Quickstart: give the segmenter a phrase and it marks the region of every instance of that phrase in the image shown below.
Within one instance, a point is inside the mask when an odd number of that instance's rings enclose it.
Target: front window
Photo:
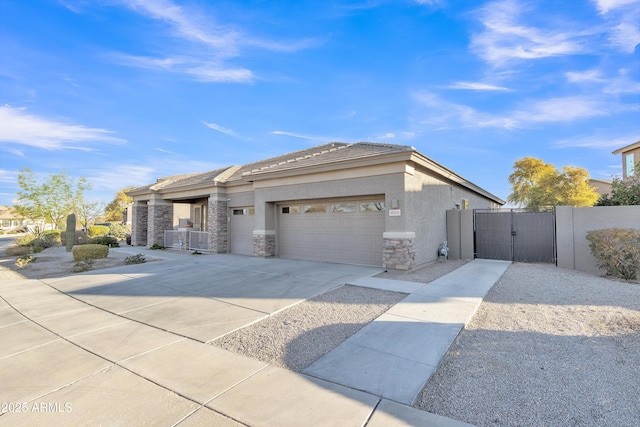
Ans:
[[[626,170],[626,177],[630,177],[634,176],[635,172],[634,158],[634,154],[630,153],[625,156]]]

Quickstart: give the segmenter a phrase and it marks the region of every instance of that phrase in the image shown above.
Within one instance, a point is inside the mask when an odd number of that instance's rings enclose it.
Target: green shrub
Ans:
[[[92,237],[105,236],[109,234],[109,228],[108,226],[100,225],[89,226],[87,232],[87,236],[91,238]]]
[[[126,265],[135,264],[145,263],[146,261],[145,255],[141,253],[135,255],[129,256],[124,259]]]
[[[165,249],[165,247],[157,243],[153,243],[149,248],[151,250],[161,250]]]
[[[86,260],[81,260],[76,262],[71,271],[77,273],[89,271],[93,268],[94,260],[92,259],[84,259]]]
[[[118,239],[114,237],[108,236],[98,236],[100,237],[95,237],[91,238],[88,240],[88,244],[94,244],[105,245],[111,247],[119,247]]]
[[[56,230],[47,230],[43,232],[43,237],[51,241],[56,245],[61,245],[61,230],[54,229]]]
[[[634,229],[627,229],[614,228],[610,229],[603,229],[588,232],[586,237],[589,242],[591,252],[597,261],[598,267],[605,270],[608,276],[620,277],[629,280],[634,280],[639,277],[640,267],[640,230]]]
[[[19,246],[30,246],[32,243],[38,236],[34,234],[30,233],[22,235],[21,235],[15,238],[15,243]]]
[[[125,239],[126,235],[130,233],[130,229],[124,224],[118,223],[112,223],[109,227],[109,234],[115,237],[120,240]]]
[[[5,249],[5,254],[8,256],[21,256],[30,254],[32,251],[32,247],[30,246],[11,246]]]
[[[72,251],[73,257],[76,262],[81,260],[106,258],[108,255],[109,247],[104,245],[94,244],[85,244],[87,245],[73,246]]]

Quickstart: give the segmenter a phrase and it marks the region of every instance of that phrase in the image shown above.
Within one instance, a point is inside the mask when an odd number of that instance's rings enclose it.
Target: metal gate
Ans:
[[[518,261],[525,262],[556,263],[556,255],[555,212],[530,212],[511,209],[512,210],[474,210],[474,228],[476,258]]]

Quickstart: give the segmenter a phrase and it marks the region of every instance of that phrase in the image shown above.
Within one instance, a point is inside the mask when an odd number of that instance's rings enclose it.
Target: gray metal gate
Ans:
[[[528,262],[556,263],[556,255],[555,212],[530,212],[511,209],[512,210],[474,210],[474,220],[475,250],[477,258],[505,260]]]

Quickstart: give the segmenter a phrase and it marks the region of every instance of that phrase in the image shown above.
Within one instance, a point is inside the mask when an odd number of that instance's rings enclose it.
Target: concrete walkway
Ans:
[[[486,294],[510,265],[508,261],[476,260],[426,285],[409,282],[391,281],[369,277],[356,280],[351,284],[389,290],[412,290],[410,295],[305,370],[307,374],[356,389],[364,391],[407,405],[412,405],[421,390],[434,372],[453,341],[468,321],[472,318]]]
[[[0,282],[0,405],[0,425],[147,425],[286,426],[290,425],[391,426],[414,425],[461,426],[465,424],[409,407],[405,387],[418,393],[420,388],[394,366],[401,358],[427,367],[420,382],[424,385],[448,346],[428,334],[423,325],[447,324],[446,334],[435,329],[436,335],[454,336],[454,325],[458,331],[473,312],[462,313],[451,305],[458,300],[475,311],[484,295],[508,264],[475,261],[429,285],[417,287],[408,298],[309,368],[309,374],[300,374],[207,345],[204,341],[237,326],[245,312],[227,311],[231,326],[215,315],[221,302],[256,314],[241,320],[249,323],[307,297],[335,281],[373,287],[398,286],[407,291],[408,283],[369,278],[371,271],[344,269],[336,265],[323,265],[326,286],[306,275],[317,265],[287,260],[264,260],[248,257],[206,256],[183,258],[179,266],[171,260],[55,279]],[[250,286],[259,296],[243,294],[241,284],[259,283],[271,275],[288,277],[289,287],[275,288],[273,296]],[[362,374],[336,379],[335,373],[353,366],[355,356],[384,373],[398,373],[397,380],[383,382],[393,376],[361,369]],[[206,288],[196,286],[203,281],[215,282],[211,277],[224,277],[232,283],[219,286],[212,295],[202,295]],[[424,340],[435,343],[429,359],[420,358],[425,349],[410,343]],[[177,286],[175,281],[188,271],[194,287]],[[395,329],[399,343],[394,344],[388,325],[402,327]],[[312,281],[316,287],[297,287],[295,283]],[[328,369],[327,360],[333,360],[336,371]],[[261,278],[243,275],[258,272]],[[486,278],[479,287],[479,274]],[[178,309],[182,316],[171,315]]]

